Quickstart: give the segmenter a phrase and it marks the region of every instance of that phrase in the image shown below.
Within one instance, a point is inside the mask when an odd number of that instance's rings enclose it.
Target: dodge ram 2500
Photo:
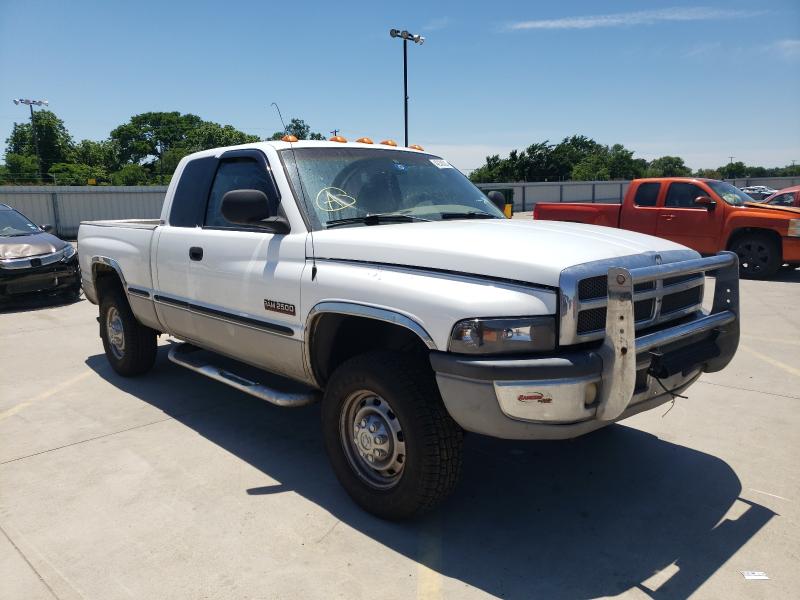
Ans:
[[[154,364],[159,333],[171,335],[170,361],[280,406],[298,406],[321,400],[322,437],[336,475],[350,496],[365,509],[384,518],[404,518],[434,507],[454,488],[461,468],[463,431],[510,439],[564,439],[578,436],[670,401],[706,372],[721,370],[735,354],[739,335],[737,255],[725,252],[706,258],[681,245],[648,235],[580,224],[509,219],[446,160],[421,150],[384,144],[286,140],[204,151],[182,159],[170,184],[159,220],[84,222],[78,234],[85,296],[99,306],[99,331],[108,361],[120,376],[142,375]],[[703,309],[707,272],[716,275],[712,301]]]
[[[743,277],[763,279],[773,277],[782,264],[800,265],[800,217],[791,210],[757,204],[746,194],[727,182],[697,178],[655,178],[635,180],[631,182],[622,204],[561,203],[538,203],[534,209],[534,219],[579,222],[620,228],[658,236],[680,243],[707,255],[723,250],[731,250],[738,255]]]

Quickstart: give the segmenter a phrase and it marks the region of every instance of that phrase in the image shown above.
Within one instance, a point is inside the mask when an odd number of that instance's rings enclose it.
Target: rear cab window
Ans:
[[[641,207],[655,207],[657,202],[661,186],[661,182],[649,182],[638,185],[634,199],[634,205]]]
[[[217,167],[218,159],[212,156],[194,159],[188,162],[181,173],[173,198],[169,218],[169,225],[176,227],[196,227],[202,225],[210,187]]]

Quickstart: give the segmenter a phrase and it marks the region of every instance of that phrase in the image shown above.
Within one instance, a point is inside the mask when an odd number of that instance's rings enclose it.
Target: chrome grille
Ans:
[[[601,339],[605,336],[607,295],[607,271],[612,267],[635,268],[696,258],[696,254],[691,251],[671,251],[662,253],[657,257],[656,253],[652,253],[595,262],[568,269],[562,272],[560,284],[561,293],[560,344],[566,345]],[[703,274],[691,274],[638,284],[634,288],[634,315],[637,330],[682,317],[701,308],[705,280]]]

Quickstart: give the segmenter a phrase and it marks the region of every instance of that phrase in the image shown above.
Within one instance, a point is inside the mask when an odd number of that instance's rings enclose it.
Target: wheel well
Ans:
[[[122,282],[116,270],[110,266],[103,264],[95,264],[93,267],[93,275],[98,304],[102,301],[103,297],[110,292],[114,290],[118,290],[122,292],[124,297],[124,290]]]
[[[747,227],[734,230],[731,234],[725,249],[731,250],[734,244],[743,237],[749,235],[764,235],[769,237],[776,243],[780,252],[781,249],[781,237],[775,230],[749,227]]]
[[[335,369],[344,362],[357,355],[377,350],[395,350],[427,357],[428,347],[414,332],[402,326],[370,318],[332,313],[325,313],[318,317],[311,326],[310,351],[310,367],[320,383],[327,381]]]

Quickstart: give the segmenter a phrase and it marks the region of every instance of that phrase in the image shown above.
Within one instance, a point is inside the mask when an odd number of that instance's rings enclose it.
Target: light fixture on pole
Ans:
[[[405,146],[409,146],[408,133],[408,96],[407,73],[407,42],[411,41],[416,44],[421,45],[425,42],[425,37],[417,34],[413,34],[405,30],[391,29],[389,33],[392,38],[401,38],[403,42],[404,94],[404,118]]]
[[[40,157],[36,135],[34,120],[34,115],[33,106],[48,106],[49,102],[46,100],[35,100],[18,98],[20,99],[13,99],[14,104],[17,105],[23,104],[28,105],[30,109],[31,127],[31,133],[37,158],[37,167],[40,181],[42,179],[41,164],[41,157]]]

